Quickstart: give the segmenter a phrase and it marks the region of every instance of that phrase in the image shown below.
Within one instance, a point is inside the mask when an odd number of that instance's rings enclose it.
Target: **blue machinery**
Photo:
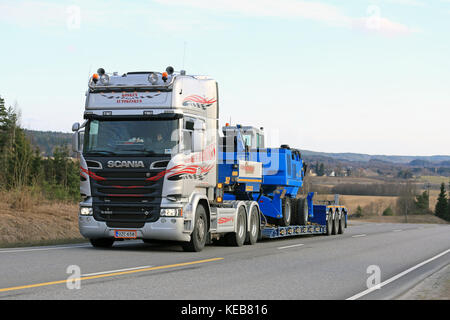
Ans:
[[[347,216],[348,210],[343,206],[338,205],[338,201],[319,204],[313,204],[314,193],[309,193],[306,197],[301,193],[307,166],[304,163],[299,150],[283,145],[279,148],[265,148],[262,129],[238,125],[223,127],[224,136],[219,149],[219,173],[218,182],[223,184],[224,191],[223,200],[250,200],[257,201],[262,214],[262,222],[261,237],[272,238],[309,234],[334,234],[343,233],[347,225]]]

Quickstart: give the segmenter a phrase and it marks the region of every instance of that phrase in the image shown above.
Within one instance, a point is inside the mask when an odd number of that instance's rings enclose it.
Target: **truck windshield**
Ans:
[[[111,155],[153,156],[158,156],[171,155],[174,149],[178,147],[178,119],[170,120],[166,119],[162,120],[92,120],[87,123],[84,138],[84,148],[83,152],[88,155],[102,155],[106,156]]]

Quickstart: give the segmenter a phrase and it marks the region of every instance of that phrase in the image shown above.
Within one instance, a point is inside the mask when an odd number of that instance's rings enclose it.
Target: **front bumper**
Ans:
[[[83,237],[91,239],[98,238],[114,238],[114,230],[136,230],[138,239],[172,240],[177,241],[182,241],[186,242],[190,241],[190,231],[185,229],[184,219],[180,217],[175,218],[169,217],[160,217],[156,222],[148,222],[141,228],[111,228],[107,226],[105,222],[97,221],[91,216],[79,216],[79,226],[80,232]]]

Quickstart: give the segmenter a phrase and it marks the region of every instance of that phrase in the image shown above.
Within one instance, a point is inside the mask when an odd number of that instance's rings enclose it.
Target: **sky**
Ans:
[[[318,0],[218,0],[88,1],[0,0],[0,94],[8,105],[16,105],[20,111],[22,126],[29,129],[70,132],[72,123],[82,121],[88,77],[102,66],[107,72],[164,71],[169,64],[177,70],[185,69],[188,74],[208,74],[219,82],[220,121],[264,127],[270,147],[285,144],[302,149],[326,152],[346,152],[394,155],[450,155],[450,0]]]

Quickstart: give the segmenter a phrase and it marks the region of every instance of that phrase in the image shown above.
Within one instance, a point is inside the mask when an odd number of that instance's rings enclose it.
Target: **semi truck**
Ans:
[[[303,184],[307,169],[300,150],[284,145],[276,148],[266,147],[264,129],[251,126],[227,124],[219,130],[219,95],[217,82],[208,76],[188,75],[185,71],[175,72],[173,67],[167,67],[165,72],[144,71],[140,72],[108,73],[101,67],[90,77],[87,89],[83,124],[74,123],[72,145],[80,160],[80,189],[81,199],[78,216],[80,233],[95,247],[111,247],[116,240],[141,239],[146,242],[157,240],[177,241],[185,251],[201,251],[206,244],[222,239],[232,246],[252,245],[263,238],[274,238],[310,234],[342,234],[347,226],[348,210],[337,202],[315,203],[313,193],[303,194]]]

